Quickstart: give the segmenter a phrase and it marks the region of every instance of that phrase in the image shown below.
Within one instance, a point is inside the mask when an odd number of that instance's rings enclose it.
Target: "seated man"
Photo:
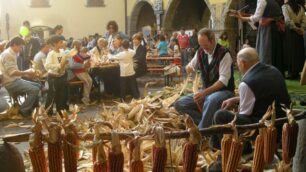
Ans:
[[[212,123],[214,113],[220,108],[223,101],[233,96],[234,86],[233,70],[233,66],[232,59],[228,50],[216,43],[214,33],[210,30],[206,28],[202,28],[198,33],[198,40],[200,47],[194,57],[186,67],[186,72],[189,73],[198,69],[200,70],[202,78],[203,86],[203,90],[193,95],[193,94],[183,97],[176,102],[175,105],[176,110],[182,113],[185,113],[191,116],[199,128],[204,128],[209,127]]]
[[[240,101],[239,112],[236,123],[240,125],[243,124],[253,123],[257,123],[262,117],[275,99],[275,105],[277,117],[285,116],[285,112],[281,108],[282,104],[289,107],[290,103],[290,99],[286,85],[282,74],[273,66],[264,64],[259,62],[259,58],[257,53],[254,48],[244,48],[238,53],[237,58],[237,63],[240,71],[243,75],[242,81],[239,86],[239,97],[234,97],[227,100],[222,103],[222,110],[217,111],[214,117],[213,124],[225,124],[230,122],[234,119],[234,114],[227,110],[238,104]],[[212,146],[220,149],[220,142],[222,136],[212,136]]]
[[[27,77],[33,79],[36,77],[36,73],[31,69],[24,71],[19,71],[17,67],[17,55],[21,50],[24,44],[24,40],[19,37],[14,37],[9,43],[10,47],[3,52],[0,56],[0,69],[3,74],[3,78],[2,83],[7,90],[10,94],[24,93],[28,95],[27,96],[24,102],[20,107],[19,111],[21,115],[26,116],[31,116],[32,111],[34,107],[38,102],[38,94],[41,86],[37,83],[32,82],[21,79],[21,77]]]

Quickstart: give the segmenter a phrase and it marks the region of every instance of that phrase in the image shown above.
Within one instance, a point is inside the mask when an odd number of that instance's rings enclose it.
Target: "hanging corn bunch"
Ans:
[[[114,132],[112,132],[111,135],[112,140],[111,141],[111,150],[110,148],[108,159],[109,157],[108,166],[108,172],[122,172],[123,170],[124,161],[124,157],[123,153],[121,149],[121,146],[119,137],[118,133]]]
[[[222,171],[226,171],[225,170],[227,164],[230,151],[232,142],[232,135],[228,134],[224,134],[222,139],[221,142],[221,150],[222,166]]]
[[[183,172],[194,172],[196,168],[198,157],[198,153],[199,147],[201,140],[201,133],[200,133],[198,128],[197,127],[194,123],[190,116],[187,116],[185,120],[186,127],[188,128],[188,131],[190,135],[189,140],[184,146],[183,157]]]
[[[96,159],[94,162],[93,168],[93,172],[107,172],[107,163],[106,154],[104,148],[104,144],[102,140],[100,140],[97,146],[95,146],[96,151],[95,156],[97,157],[92,157]]]
[[[152,153],[153,163],[152,172],[164,172],[167,159],[167,150],[165,146],[166,142],[165,140],[165,136],[164,129],[160,126],[156,126],[152,129],[154,130],[154,134],[155,144],[153,145],[153,149]]]
[[[30,146],[29,150],[29,154],[31,161],[33,169],[33,172],[48,172],[46,159],[43,146],[44,146],[43,139],[42,129],[42,125],[38,119],[37,115],[36,117],[37,112],[35,109],[32,118],[34,125],[32,128],[32,133],[29,138],[29,142]]]
[[[66,117],[65,121],[63,126],[65,133],[63,140],[63,146],[64,160],[65,172],[76,172],[77,170],[77,162],[79,155],[79,149],[80,139],[78,135],[78,131],[74,123],[76,119],[76,118],[72,120],[68,119],[68,118],[67,114],[64,113]]]
[[[231,143],[230,151],[228,157],[227,164],[226,162],[225,172],[234,172],[236,171],[240,161],[242,155],[243,147],[243,142],[240,140],[237,129],[236,127],[233,127],[234,132],[233,137]]]
[[[286,110],[285,109],[288,119],[288,123],[286,123],[283,125],[282,132],[282,158],[285,163],[288,164],[290,163],[295,154],[297,144],[297,140],[299,127],[295,120],[294,121],[294,117],[292,113],[292,106],[291,104],[291,108]]]
[[[144,172],[144,166],[142,161],[141,160],[141,150],[140,152],[141,141],[139,137],[136,137],[135,139],[129,142],[130,160],[130,172]]]
[[[253,157],[252,172],[263,172],[264,166],[264,157],[263,159],[264,153],[264,140],[261,128],[260,131],[260,132],[256,139],[255,144],[254,154]]]
[[[47,130],[48,128],[49,135],[46,139],[48,143],[48,152],[49,170],[51,172],[62,172],[62,139],[61,132],[62,128],[61,128],[59,123],[57,119],[55,118],[53,118],[50,124],[51,125],[47,125]]]
[[[266,165],[272,163],[275,152],[277,148],[277,131],[274,125],[275,125],[275,116],[276,118],[275,109],[275,103],[273,102],[272,108],[271,111],[269,107],[268,111],[268,115],[270,112],[271,118],[271,120],[269,121],[265,121],[265,125],[268,127],[262,129],[264,142],[264,162]]]

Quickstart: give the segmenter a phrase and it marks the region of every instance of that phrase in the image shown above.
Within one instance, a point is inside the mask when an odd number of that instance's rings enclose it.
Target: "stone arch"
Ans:
[[[204,0],[172,0],[170,1],[169,2],[168,7],[164,16],[163,21],[163,26],[167,31],[178,30],[182,27],[184,27],[187,29],[197,28],[201,28],[208,25],[211,14],[210,10],[209,10],[208,6]]]
[[[155,27],[156,25],[156,19],[152,5],[149,2],[145,1],[139,1],[134,7],[131,14],[130,23],[130,27],[129,34],[131,35],[141,30],[142,27],[145,26],[150,25],[148,26]]]

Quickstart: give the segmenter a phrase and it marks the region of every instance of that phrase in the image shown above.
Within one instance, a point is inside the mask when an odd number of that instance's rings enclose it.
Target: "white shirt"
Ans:
[[[117,60],[119,61],[120,71],[120,76],[123,77],[131,76],[135,74],[135,73],[133,65],[133,58],[135,54],[135,51],[130,49],[126,50],[125,50],[115,55],[108,54],[108,58],[111,60]]]
[[[229,52],[227,52],[224,56],[222,60],[220,61],[219,70],[219,78],[218,80],[224,84],[226,86],[227,86],[231,76],[231,66],[233,61],[232,60],[231,56]],[[198,53],[197,51],[193,58],[189,63],[189,65],[191,65],[195,70],[198,66],[198,60],[197,53]],[[215,49],[214,49],[212,54],[205,52],[208,56],[208,63],[210,64],[212,62],[213,56]]]
[[[66,70],[61,70],[60,64],[63,57],[64,57],[65,53],[63,49],[60,49],[59,53],[53,50],[49,52],[46,59],[45,68],[49,74],[59,75],[63,75],[65,71]]]
[[[239,95],[240,99],[239,114],[250,115],[252,114],[256,99],[254,94],[252,90],[250,88],[245,82],[241,82],[239,86]],[[246,76],[246,74],[250,72],[258,63],[254,65],[244,74],[244,75],[242,79]]]
[[[267,4],[266,0],[257,0],[257,5],[256,10],[254,14],[255,15],[250,16],[250,19],[253,23],[258,22],[263,15]]]
[[[285,3],[282,7],[282,10],[285,22],[290,28],[290,29],[294,29],[297,28],[295,24],[296,23],[300,24],[303,29],[306,25],[306,19],[304,11],[304,8],[301,6],[300,10],[297,15],[291,8],[290,5],[286,4]]]

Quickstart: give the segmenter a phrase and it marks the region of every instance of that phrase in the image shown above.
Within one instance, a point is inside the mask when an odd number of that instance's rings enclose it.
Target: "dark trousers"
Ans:
[[[120,77],[120,96],[123,100],[125,98],[127,90],[130,90],[132,94],[133,98],[138,99],[139,97],[139,93],[137,84],[136,79],[134,75],[130,76],[124,77]]]
[[[220,110],[216,112],[213,121],[213,125],[218,125],[227,124],[231,122],[234,118],[234,114],[232,112],[225,110]],[[237,125],[241,125],[253,123],[257,123],[259,120],[260,119],[253,118],[247,115],[244,115],[238,114],[236,122]],[[222,134],[216,134],[211,137],[211,143],[213,147],[217,149],[221,149],[221,140],[223,136]]]
[[[66,72],[63,76],[57,77],[49,75],[48,78],[48,84],[49,86],[48,93],[45,106],[47,108],[49,108],[48,115],[52,115],[53,113],[53,105],[55,102],[56,106],[56,111],[60,114],[61,114],[61,110],[68,110],[69,108],[68,104],[67,106],[68,98],[68,89],[67,74]]]

